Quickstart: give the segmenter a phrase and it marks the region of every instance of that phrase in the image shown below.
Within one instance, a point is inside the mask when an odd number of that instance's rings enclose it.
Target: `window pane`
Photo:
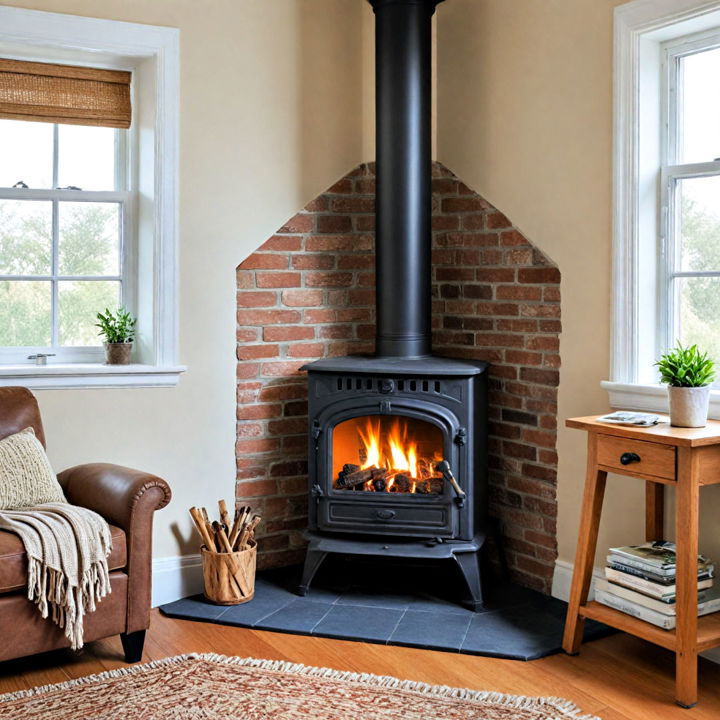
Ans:
[[[51,271],[52,241],[52,203],[43,201],[0,200],[0,275],[48,275]]]
[[[115,281],[60,281],[58,285],[58,298],[59,320],[58,338],[60,346],[100,346],[103,342],[95,326],[97,313],[107,308],[116,309],[120,303],[120,283]]]
[[[679,213],[679,238],[681,265],[682,271],[720,271],[720,176],[699,178],[683,179],[677,182],[677,198]]]
[[[681,59],[682,93],[680,114],[683,128],[679,159],[680,163],[707,162],[720,157],[720,48],[687,56]]]
[[[52,187],[53,155],[53,125],[46,123],[10,120],[2,119],[0,123],[0,187],[11,187],[21,180],[31,188],[41,188],[46,189]]]
[[[46,281],[0,281],[0,346],[13,347],[48,347],[51,343],[51,283]]]
[[[716,362],[720,362],[720,277],[706,277],[696,278],[676,278],[677,288],[677,299],[679,303],[679,319],[678,338],[685,344],[697,344],[702,351],[706,351]]]
[[[59,125],[59,152],[58,183],[60,187],[75,186],[85,190],[115,190],[115,129],[111,128],[73,125]]]
[[[59,202],[59,275],[119,275],[120,237],[120,205],[115,203]]]

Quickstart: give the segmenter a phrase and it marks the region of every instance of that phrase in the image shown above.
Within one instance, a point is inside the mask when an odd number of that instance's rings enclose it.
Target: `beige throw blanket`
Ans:
[[[0,511],[0,529],[15,533],[22,539],[28,558],[28,598],[36,604],[44,619],[50,616],[55,623],[64,629],[73,649],[80,649],[83,644],[83,620],[86,613],[94,611],[98,601],[110,593],[110,585],[107,560],[112,548],[110,530],[105,520],[93,511],[66,503],[47,503],[28,508]]]

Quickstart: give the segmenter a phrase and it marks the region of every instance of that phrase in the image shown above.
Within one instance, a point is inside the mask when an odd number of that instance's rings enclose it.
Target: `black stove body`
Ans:
[[[310,489],[308,551],[300,592],[305,595],[315,572],[329,552],[433,559],[454,558],[467,581],[473,607],[482,606],[482,595],[477,554],[486,536],[486,425],[487,365],[430,356],[423,358],[393,358],[351,357],[323,360],[309,365],[309,416],[311,420],[309,455]],[[371,419],[390,425],[397,422],[417,429],[427,426],[440,460],[446,461],[457,486],[443,477],[434,493],[380,491],[354,487],[338,488],[338,467],[357,457],[335,456],[348,446],[335,438],[348,423],[351,431]]]
[[[376,213],[376,294],[377,316],[376,356],[324,359],[307,365],[309,388],[309,545],[299,593],[306,595],[314,574],[328,553],[336,553],[421,559],[454,559],[467,581],[472,608],[483,605],[478,556],[486,535],[487,364],[431,355],[431,103],[431,19],[439,0],[370,0],[376,16],[377,174]]]

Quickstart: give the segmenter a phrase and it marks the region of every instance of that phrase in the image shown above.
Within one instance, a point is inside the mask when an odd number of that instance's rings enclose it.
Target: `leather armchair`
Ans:
[[[100,602],[96,611],[85,616],[85,642],[120,634],[127,663],[141,660],[146,629],[149,625],[151,594],[152,527],[154,512],[167,505],[171,497],[170,488],[163,479],[144,472],[107,463],[93,463],[70,468],[57,475],[68,502],[91,509],[103,516],[110,525],[114,549],[108,559],[112,592]],[[0,530],[0,638],[0,661],[69,646],[62,630],[48,620],[44,620],[26,595],[27,561],[22,543],[16,535]],[[26,387],[0,387],[0,439],[31,426],[44,447],[45,437],[37,401]]]

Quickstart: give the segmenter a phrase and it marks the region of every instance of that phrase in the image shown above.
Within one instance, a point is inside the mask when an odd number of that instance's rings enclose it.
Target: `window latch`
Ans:
[[[34,359],[36,366],[43,366],[47,365],[47,358],[56,356],[54,353],[47,353],[49,354],[41,353],[30,355],[26,358],[32,360]]]
[[[19,181],[15,183],[12,187],[14,188],[18,188],[27,189],[30,187],[20,179]]]
[[[57,187],[54,189],[59,190],[63,190],[80,191],[83,189],[81,188],[76,186],[68,185],[69,186],[61,187]]]

